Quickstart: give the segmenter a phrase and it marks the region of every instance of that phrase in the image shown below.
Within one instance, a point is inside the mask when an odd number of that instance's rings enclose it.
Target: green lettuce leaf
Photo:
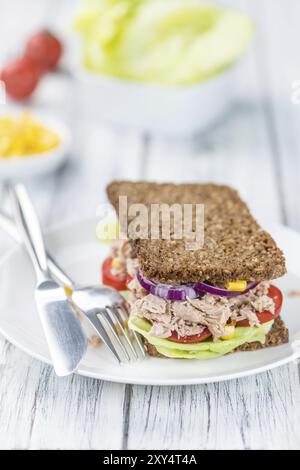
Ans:
[[[245,343],[258,342],[264,345],[266,337],[266,329],[270,326],[271,322],[265,324],[258,327],[239,327],[235,328],[235,336],[229,340],[222,340],[218,342],[214,342],[210,340],[194,344],[189,344],[175,343],[167,339],[150,336],[149,332],[151,329],[151,324],[146,320],[135,316],[131,316],[129,322],[130,328],[138,332],[147,339],[149,343],[155,346],[159,353],[167,357],[174,358],[197,359],[209,359],[221,356],[231,352],[238,347]]]
[[[163,84],[184,84],[202,81],[218,73],[236,61],[242,54],[252,38],[253,32],[253,22],[248,16],[238,11],[228,10],[200,0],[86,0],[74,21],[74,29],[83,36],[83,64],[91,71],[139,81],[145,81]]]

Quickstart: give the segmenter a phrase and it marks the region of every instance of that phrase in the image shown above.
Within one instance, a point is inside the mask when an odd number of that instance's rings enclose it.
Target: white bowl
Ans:
[[[164,86],[141,83],[105,76],[90,72],[82,68],[77,69],[76,76],[81,86],[81,90],[86,104],[93,114],[94,118],[104,120],[112,124],[134,128],[139,131],[180,136],[188,136],[206,128],[223,115],[231,102],[233,77],[238,63],[216,76],[198,84],[177,86]]]
[[[0,180],[21,180],[37,176],[56,170],[66,159],[70,150],[71,144],[71,135],[69,130],[64,123],[53,117],[43,113],[32,111],[33,116],[42,124],[56,133],[60,139],[60,144],[52,150],[35,155],[23,157],[22,156],[4,157],[0,157]],[[11,115],[13,116],[20,115],[20,110],[10,109],[5,106],[1,111],[0,115]]]

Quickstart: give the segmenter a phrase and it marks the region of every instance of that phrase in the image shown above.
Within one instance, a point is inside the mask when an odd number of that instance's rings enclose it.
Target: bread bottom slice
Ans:
[[[245,343],[237,348],[232,352],[245,351],[253,351],[283,344],[288,343],[289,337],[288,329],[285,325],[282,319],[279,316],[274,322],[271,330],[266,336],[266,340],[264,344],[262,344],[259,342]],[[146,350],[149,355],[155,357],[163,358],[167,359],[167,357],[159,353],[154,345],[150,344],[144,337],[143,339]]]

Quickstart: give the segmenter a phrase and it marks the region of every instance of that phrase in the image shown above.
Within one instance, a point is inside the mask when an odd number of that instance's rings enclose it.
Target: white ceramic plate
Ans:
[[[300,291],[300,235],[284,227],[276,226],[269,229],[286,254],[289,274],[275,283],[283,290],[285,299],[282,315],[290,330],[290,344],[253,352],[237,353],[207,361],[148,358],[144,361],[122,366],[117,365],[104,346],[90,347],[80,367],[78,374],[104,380],[126,383],[158,385],[175,385],[209,383],[247,376],[271,369],[295,360],[300,356],[300,297],[292,297],[287,294],[293,290]],[[50,363],[50,359],[43,333],[35,306],[33,294],[34,282],[34,274],[27,256],[21,247],[17,247],[0,262],[0,332],[15,345],[39,360]],[[96,227],[96,220],[88,220],[52,231],[47,237],[49,249],[76,280],[83,283],[97,283],[100,279],[100,263],[108,253],[109,246],[96,241],[95,235]]]
[[[30,177],[37,176],[56,170],[65,160],[70,152],[71,142],[71,135],[69,130],[63,122],[47,114],[34,111],[32,111],[33,116],[37,118],[40,123],[57,133],[60,138],[60,143],[57,148],[43,153],[39,155],[27,156],[26,158],[17,156],[9,158],[4,158],[0,156],[0,180],[16,180],[21,181]],[[21,114],[19,109],[5,107],[1,110],[0,115],[8,115],[17,116]]]

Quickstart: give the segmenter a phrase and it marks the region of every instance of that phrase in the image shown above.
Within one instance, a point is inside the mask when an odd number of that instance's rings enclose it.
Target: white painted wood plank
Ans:
[[[300,409],[299,404],[299,394],[295,394],[295,390],[299,388],[297,370],[295,365],[278,369],[275,373],[266,373],[247,379],[200,386],[184,387],[133,387],[130,414],[128,448],[161,449],[295,449],[300,447],[299,426]]]
[[[74,375],[70,377],[61,379],[56,377],[52,368],[30,358],[25,354],[8,343],[0,341],[0,361],[5,364],[0,366],[1,377],[0,384],[0,449],[75,449],[79,448],[96,449],[120,448],[122,441],[123,403],[123,392],[124,386],[88,379]]]

